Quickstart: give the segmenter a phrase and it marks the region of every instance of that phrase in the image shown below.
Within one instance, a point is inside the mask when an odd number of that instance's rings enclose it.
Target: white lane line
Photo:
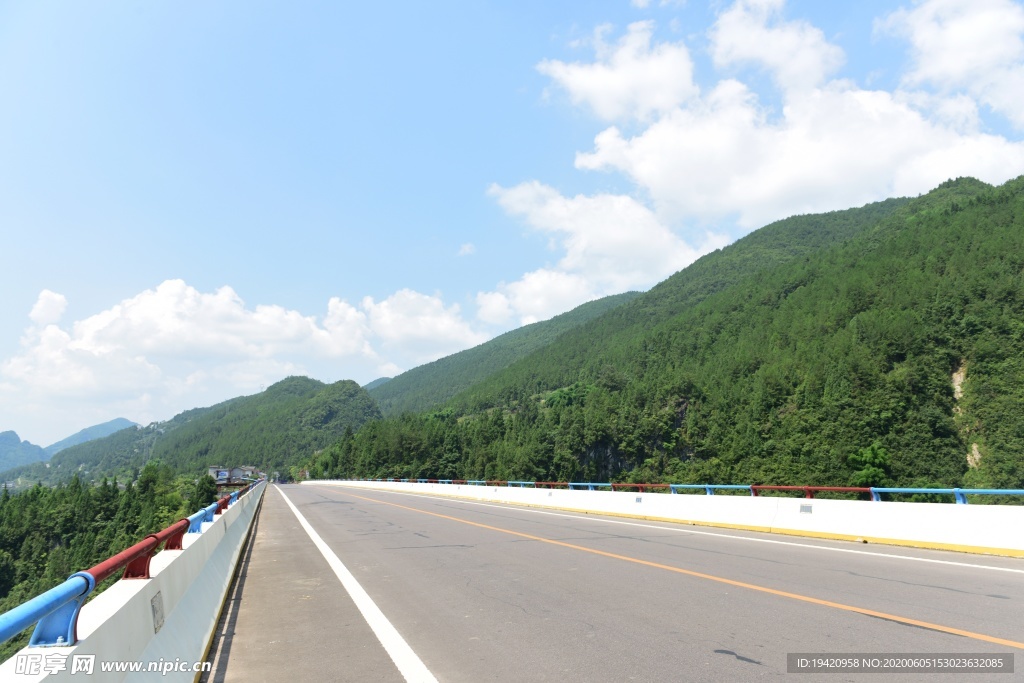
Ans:
[[[418,497],[500,509],[505,510],[560,517],[576,520],[629,526],[730,539],[795,547],[884,558],[955,566],[960,567],[1024,574],[1024,569],[1020,569],[968,563],[879,552],[841,548],[812,544],[744,536],[678,527],[669,527],[636,522],[617,520],[600,517],[600,513],[588,514],[571,514],[540,510],[527,507],[470,501],[448,496],[355,487],[340,487],[347,488]]]
[[[275,483],[275,488],[281,495],[313,542],[322,554],[406,681],[413,683],[437,683],[437,680],[337,556],[317,533],[283,491]]]

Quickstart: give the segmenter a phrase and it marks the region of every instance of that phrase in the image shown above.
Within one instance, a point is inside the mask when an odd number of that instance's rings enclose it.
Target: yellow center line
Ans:
[[[346,495],[366,501],[387,505],[398,508],[518,537],[663,570],[698,578],[818,605],[879,618],[1014,648],[1024,649],[1024,643],[933,623],[812,597],[739,581],[619,554],[609,552],[472,521],[452,516],[381,500],[356,495],[346,490]]]

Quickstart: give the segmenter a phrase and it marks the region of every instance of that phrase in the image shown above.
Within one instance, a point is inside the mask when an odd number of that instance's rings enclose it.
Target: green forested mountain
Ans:
[[[576,381],[585,364],[591,363],[597,358],[585,349],[613,348],[673,319],[716,293],[742,282],[754,280],[764,273],[843,243],[870,230],[909,203],[909,199],[890,199],[859,208],[816,215],[796,216],[773,223],[739,240],[730,246],[707,255],[631,302],[566,333],[558,343],[502,372],[492,374],[471,391],[464,392],[453,404],[462,412],[470,412],[495,405],[516,394],[560,387]],[[543,377],[534,364],[539,361],[548,369]]]
[[[201,474],[210,465],[236,466],[253,465],[268,471],[287,471],[288,466],[341,438],[346,430],[357,429],[367,420],[380,417],[380,412],[368,394],[353,381],[342,381],[329,385],[304,377],[290,377],[255,395],[237,398],[210,407],[187,411],[166,422],[117,432],[109,436],[65,449],[54,455],[50,462],[19,468],[0,475],[30,485],[38,480],[47,483],[66,482],[77,474],[87,481],[96,481],[105,476],[117,476],[123,481],[131,481],[147,461],[157,458],[177,473]]]
[[[107,436],[118,431],[132,427],[137,427],[136,423],[130,421],[124,418],[116,418],[107,422],[81,430],[73,435],[44,448],[46,455],[50,456],[69,447]]]
[[[46,459],[47,455],[44,449],[27,441],[22,441],[15,431],[0,432],[0,471],[8,469],[29,463],[38,462]]]
[[[995,189],[971,179],[952,180],[921,198],[886,202],[850,211],[788,219],[767,227],[700,261],[630,303],[566,333],[557,340],[455,397],[443,411],[370,423],[311,461],[312,475],[720,482],[839,485],[870,484],[1024,487],[1024,257],[1024,177]]]
[[[371,398],[357,383],[346,379],[329,385],[304,377],[291,377],[268,387],[263,393],[237,399],[216,406],[184,428],[168,432],[154,446],[154,455],[182,471],[212,464],[231,465],[249,464],[259,466],[269,472],[276,470],[286,471],[288,466],[336,441],[347,431],[356,430],[366,421],[380,417],[380,412]]]
[[[375,380],[366,387],[385,415],[395,415],[407,412],[421,412],[439,406],[457,394],[479,383],[491,375],[551,343],[561,334],[579,326],[639,296],[638,292],[627,292],[590,302],[545,321],[529,324],[501,335],[483,344],[410,370],[390,380]]]

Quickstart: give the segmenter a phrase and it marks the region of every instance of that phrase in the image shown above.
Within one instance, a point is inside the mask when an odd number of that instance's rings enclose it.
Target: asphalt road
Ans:
[[[1024,560],[827,541],[610,518],[386,492],[309,485],[269,487],[213,652],[214,680],[401,681],[403,676],[286,500],[285,495],[357,581],[426,668],[438,681],[732,681],[791,678],[797,681],[866,681],[878,675],[787,673],[787,653],[855,653],[892,654],[1014,653],[1016,674],[945,674],[939,680],[1008,681],[1024,677]],[[885,681],[936,679],[934,674],[883,674]]]

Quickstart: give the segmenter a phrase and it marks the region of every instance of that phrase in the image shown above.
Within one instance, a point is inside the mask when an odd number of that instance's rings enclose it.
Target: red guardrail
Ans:
[[[119,569],[124,567],[122,578],[149,578],[149,566],[150,560],[160,546],[165,544],[165,549],[181,549],[183,535],[188,529],[190,522],[186,519],[182,519],[158,533],[148,535],[140,542],[85,571],[92,575],[94,579],[98,583],[112,575]]]
[[[124,568],[121,579],[150,579],[149,569],[151,560],[162,545],[164,550],[182,550],[182,540],[190,525],[189,519],[182,519],[159,532],[147,535],[143,540],[85,571],[93,576],[97,584],[112,575],[119,569]],[[216,515],[222,514],[231,502],[232,494],[227,494],[217,501]],[[238,491],[238,498],[251,488],[251,484]]]
[[[670,489],[670,484],[631,483],[611,483],[612,490],[635,489],[642,493],[649,489]]]
[[[819,486],[793,486],[771,485],[751,485],[751,492],[753,496],[758,496],[760,491],[804,491],[804,498],[814,498],[814,493],[820,491],[846,492],[865,493],[871,494],[872,490],[868,487],[841,487]]]

